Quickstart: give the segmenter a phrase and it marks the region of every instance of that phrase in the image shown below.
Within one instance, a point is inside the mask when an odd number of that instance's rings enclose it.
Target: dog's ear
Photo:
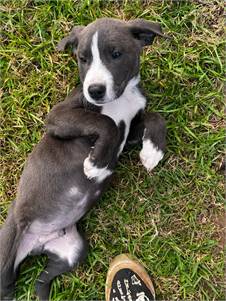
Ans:
[[[72,50],[75,55],[77,47],[78,46],[79,36],[84,28],[86,26],[74,26],[72,30],[69,35],[65,37],[58,43],[57,48],[58,51],[64,51],[68,46],[72,46]]]
[[[142,19],[136,19],[126,22],[128,23],[130,32],[131,32],[135,39],[139,40],[142,47],[145,46],[150,45],[153,43],[154,39],[156,36],[157,35],[168,38],[168,36],[164,34],[159,23],[149,21]]]

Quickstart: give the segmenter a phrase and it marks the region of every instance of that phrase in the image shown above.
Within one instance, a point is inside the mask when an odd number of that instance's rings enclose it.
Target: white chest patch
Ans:
[[[122,151],[126,141],[129,132],[130,126],[132,120],[138,112],[139,110],[144,109],[146,104],[146,100],[144,96],[140,92],[137,86],[139,81],[139,77],[135,77],[130,80],[123,94],[117,99],[111,102],[104,104],[102,108],[101,114],[107,115],[114,120],[117,126],[123,120],[125,124],[125,130],[124,139],[121,144],[118,154],[119,156]]]

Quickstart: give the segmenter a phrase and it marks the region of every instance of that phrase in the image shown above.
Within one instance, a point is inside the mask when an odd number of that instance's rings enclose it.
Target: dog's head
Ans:
[[[73,52],[77,57],[79,68],[80,77],[83,84],[83,92],[87,100],[91,103],[98,105],[113,101],[122,94],[130,79],[139,74],[139,60],[142,47],[147,45],[151,45],[156,35],[164,36],[159,24],[141,19],[137,19],[127,22],[109,18],[102,18],[95,21],[87,26],[75,26],[69,35],[59,42],[57,49],[63,51],[67,46],[71,46]]]

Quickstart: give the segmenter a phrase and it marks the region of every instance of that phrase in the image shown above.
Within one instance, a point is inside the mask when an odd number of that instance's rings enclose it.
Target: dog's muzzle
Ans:
[[[105,92],[106,94],[106,89],[105,85],[99,84],[93,84],[88,87],[88,92],[91,98],[99,102],[102,100],[104,100]]]

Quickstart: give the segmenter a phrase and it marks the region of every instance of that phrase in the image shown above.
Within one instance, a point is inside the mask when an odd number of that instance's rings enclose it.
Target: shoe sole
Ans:
[[[133,271],[137,274],[138,274],[141,279],[147,287],[151,292],[155,300],[155,292],[153,284],[148,274],[144,268],[137,260],[132,258],[129,254],[123,254],[116,256],[111,263],[108,271],[107,276],[105,288],[105,295],[106,301],[110,301],[110,296],[113,280],[117,272],[122,269],[129,269]]]

